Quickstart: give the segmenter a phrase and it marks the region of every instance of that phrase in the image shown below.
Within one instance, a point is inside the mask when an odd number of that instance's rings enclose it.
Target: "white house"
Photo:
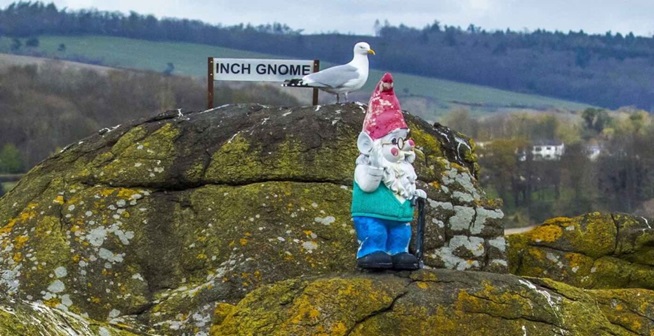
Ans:
[[[534,144],[532,147],[532,156],[535,161],[542,160],[560,160],[565,150],[565,145],[562,143],[545,143],[541,144]]]

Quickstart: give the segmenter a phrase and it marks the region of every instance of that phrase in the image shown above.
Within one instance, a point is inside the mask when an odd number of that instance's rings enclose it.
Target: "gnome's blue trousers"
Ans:
[[[360,245],[357,254],[357,259],[372,253],[380,251],[393,255],[404,252],[408,252],[408,248],[411,236],[411,229],[410,222],[401,222],[370,217],[356,216],[353,219],[358,241]]]

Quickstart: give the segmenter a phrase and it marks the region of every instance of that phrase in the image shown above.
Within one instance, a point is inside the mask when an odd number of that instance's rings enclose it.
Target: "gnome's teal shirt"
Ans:
[[[352,216],[355,217],[360,216],[371,217],[401,222],[412,222],[414,209],[410,201],[401,202],[395,197],[393,192],[382,182],[375,191],[369,193],[362,191],[355,181],[354,183],[351,208]]]

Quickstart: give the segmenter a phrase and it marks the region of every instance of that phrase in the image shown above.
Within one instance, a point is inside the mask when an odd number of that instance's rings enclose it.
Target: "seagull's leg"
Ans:
[[[337,105],[340,101],[340,96],[337,92],[336,94],[337,101]]]
[[[344,92],[345,98],[345,102],[348,102],[348,92]]]

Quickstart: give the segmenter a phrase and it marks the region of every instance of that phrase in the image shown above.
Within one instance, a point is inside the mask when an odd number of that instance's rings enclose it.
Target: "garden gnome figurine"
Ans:
[[[411,237],[411,223],[413,219],[415,201],[419,198],[426,198],[426,194],[423,190],[417,189],[415,184],[417,177],[412,165],[415,159],[414,142],[408,138],[409,130],[404,120],[401,108],[393,89],[393,79],[391,73],[385,73],[378,83],[370,99],[362,130],[357,140],[357,144],[360,154],[356,162],[351,210],[359,244],[357,255],[357,266],[364,269],[387,269],[406,270],[419,269],[419,259],[407,251]]]

